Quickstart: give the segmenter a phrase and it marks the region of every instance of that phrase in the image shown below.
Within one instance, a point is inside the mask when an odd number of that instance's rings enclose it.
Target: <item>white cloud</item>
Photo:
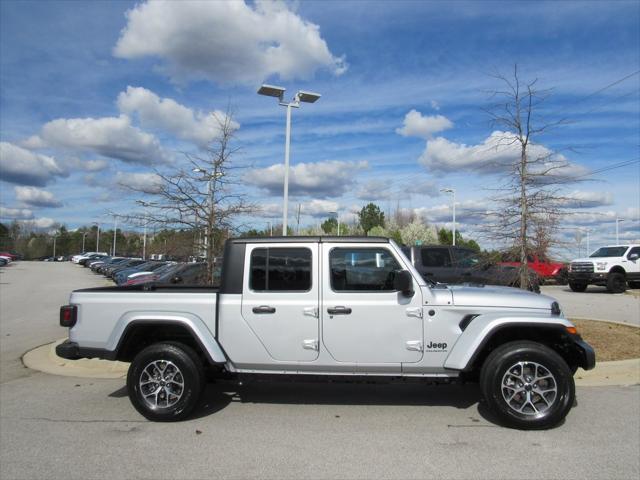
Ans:
[[[14,187],[15,195],[17,200],[29,206],[40,207],[59,208],[63,205],[60,201],[56,199],[53,193],[34,187],[16,186],[18,187]]]
[[[217,82],[255,84],[273,75],[278,75],[281,79],[309,78],[320,68],[327,69],[338,75],[346,70],[344,59],[335,57],[330,51],[317,26],[304,20],[289,9],[285,2],[258,1],[253,6],[239,1],[207,1],[151,2],[141,3],[126,13],[127,23],[114,49],[114,56],[130,59],[149,57],[160,58],[166,62],[162,68],[174,81],[181,82],[190,79],[207,79]]]
[[[591,208],[612,205],[613,203],[613,195],[609,192],[578,191],[574,191],[561,198],[560,203],[563,207],[570,208]]]
[[[427,141],[426,147],[419,159],[420,163],[432,171],[447,173],[465,171],[487,174],[503,172],[520,157],[520,147],[514,134],[507,132],[495,131],[481,143],[476,145],[468,145],[452,142],[442,137]],[[542,171],[550,167],[566,163],[565,167],[552,169],[547,176],[555,181],[560,179],[573,177],[587,173],[587,169],[579,165],[569,163],[563,155],[555,153],[543,145],[529,143],[528,154],[531,159],[539,162],[532,167],[532,171]]]
[[[6,182],[23,185],[44,186],[55,178],[53,177],[68,176],[67,172],[60,166],[54,158],[48,156],[35,153],[7,142],[0,142],[0,179]]]
[[[175,135],[179,138],[186,140],[193,141],[199,145],[204,146],[220,134],[220,123],[226,121],[226,116],[224,112],[217,110],[210,112],[194,111],[180,104],[169,98],[161,98],[151,91],[141,87],[134,87],[128,86],[126,91],[119,94],[117,102],[121,112],[128,114],[137,114],[141,125],[146,128],[162,129]],[[241,126],[233,120],[230,126],[236,130]]]
[[[456,222],[462,223],[475,224],[485,223],[488,217],[491,213],[488,209],[485,201],[481,200],[468,200],[461,202],[456,202]],[[452,204],[448,203],[429,207],[424,207],[414,208],[413,211],[416,215],[432,223],[452,222]]]
[[[118,172],[116,175],[116,183],[119,185],[137,192],[152,194],[160,192],[163,184],[162,179],[156,173],[130,173]]]
[[[413,109],[409,112],[405,116],[402,128],[396,129],[396,133],[406,137],[411,136],[427,139],[431,138],[436,133],[438,133],[453,127],[453,123],[448,119],[442,115],[428,116],[424,116],[419,112]]]
[[[93,152],[103,156],[129,163],[149,165],[167,161],[168,157],[161,147],[159,142],[153,135],[146,133],[131,125],[130,119],[125,114],[118,117],[88,118],[56,119],[44,125],[40,137],[48,145]]]
[[[33,213],[30,209],[18,208],[11,208],[0,206],[0,218],[7,219],[14,219],[18,220],[23,219],[29,219],[33,218]]]
[[[361,185],[361,186],[357,193],[357,198],[364,201],[386,200],[392,197],[392,193],[390,187],[390,183],[382,180],[370,180]]]
[[[321,197],[338,197],[348,191],[355,182],[355,174],[360,170],[368,168],[367,162],[326,161],[315,163],[300,163],[290,167],[289,176],[289,194]],[[271,195],[281,195],[283,191],[284,173],[284,164],[277,164],[266,168],[252,170],[245,177],[246,181],[260,188],[266,189]]]
[[[41,217],[36,219],[28,220],[23,220],[21,223],[27,228],[31,228],[35,229],[44,230],[49,229],[57,225],[56,221],[50,218],[46,217]]]
[[[339,204],[335,202],[327,200],[318,199],[314,199],[309,202],[303,203],[301,207],[301,214],[310,216],[318,218],[322,218],[327,217],[330,212],[339,212]]]

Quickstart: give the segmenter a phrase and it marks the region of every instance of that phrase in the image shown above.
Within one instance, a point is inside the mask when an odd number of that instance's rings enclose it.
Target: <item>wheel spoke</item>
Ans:
[[[502,379],[502,391],[503,399],[511,409],[520,414],[528,416],[540,416],[545,414],[555,403],[557,395],[557,384],[554,376],[547,367],[539,363],[531,361],[521,361],[513,364],[510,368],[506,369]]]
[[[167,408],[173,406],[181,399],[184,392],[184,379],[182,373],[175,363],[168,360],[157,360],[150,363],[144,368],[140,374],[138,383],[141,394],[147,406],[153,409],[158,408]]]

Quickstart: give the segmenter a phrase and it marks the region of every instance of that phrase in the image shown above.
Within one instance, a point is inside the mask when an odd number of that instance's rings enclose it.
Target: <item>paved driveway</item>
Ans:
[[[542,293],[557,298],[566,316],[572,318],[579,318],[607,320],[640,325],[640,296],[629,294],[609,294],[604,287],[589,286],[585,293],[572,292],[568,286],[549,285],[541,287]]]
[[[64,330],[57,326],[57,306],[66,302],[69,289],[104,284],[104,280],[72,264],[32,264],[24,262],[0,273],[0,328],[2,352],[0,390],[0,479],[185,478],[512,478],[594,478],[637,478],[640,473],[640,387],[578,387],[578,404],[561,427],[543,432],[524,432],[500,428],[493,423],[480,402],[477,387],[472,385],[431,387],[418,384],[393,385],[252,383],[239,388],[231,384],[210,385],[195,418],[178,424],[149,423],[137,414],[129,403],[122,380],[99,380],[52,376],[22,368],[19,357],[25,350],[63,336]]]

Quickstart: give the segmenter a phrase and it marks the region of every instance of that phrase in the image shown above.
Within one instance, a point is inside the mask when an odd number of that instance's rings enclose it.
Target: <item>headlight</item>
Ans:
[[[572,266],[573,265],[569,264],[568,269],[569,272],[573,271],[572,270]]]
[[[596,265],[597,270],[606,270],[607,264],[607,262],[597,262]]]

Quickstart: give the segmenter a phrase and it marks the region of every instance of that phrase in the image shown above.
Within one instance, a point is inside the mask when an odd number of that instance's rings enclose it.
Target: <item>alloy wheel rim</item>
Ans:
[[[558,394],[558,385],[555,378],[548,368],[541,364],[529,361],[520,361],[508,368],[502,379],[501,390],[503,398],[511,410],[527,416],[540,417],[545,416],[557,400]]]
[[[153,409],[173,407],[181,398],[184,392],[184,377],[181,371],[173,362],[166,360],[157,360],[150,363],[145,367],[140,375],[139,382],[139,389],[146,406]]]

